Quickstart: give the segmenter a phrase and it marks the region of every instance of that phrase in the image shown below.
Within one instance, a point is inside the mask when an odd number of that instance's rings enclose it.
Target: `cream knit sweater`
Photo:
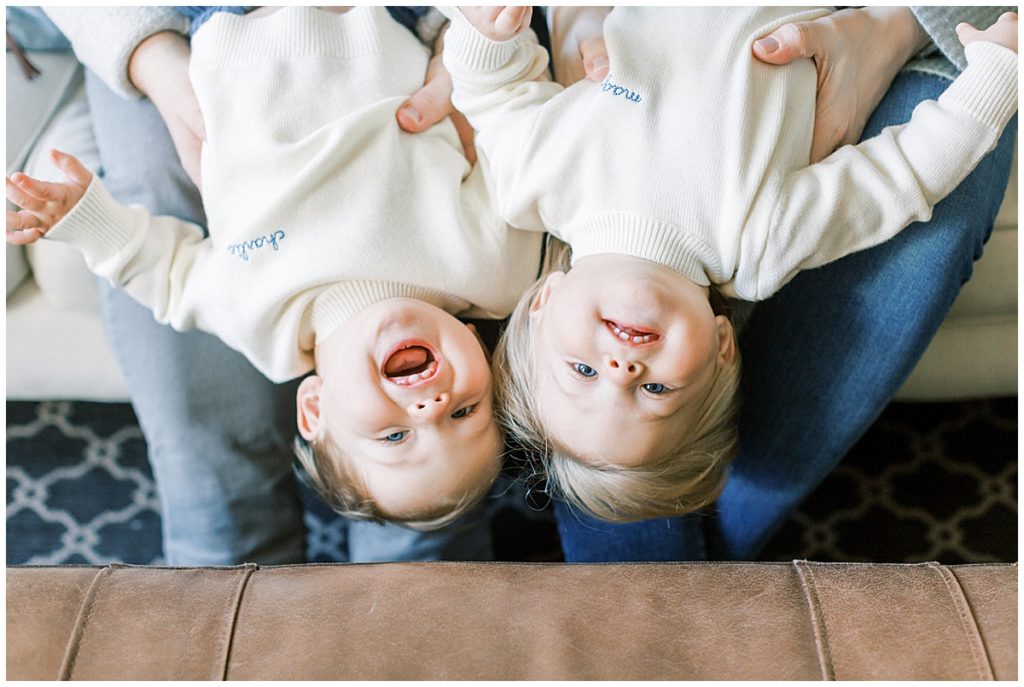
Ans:
[[[410,297],[430,302],[453,314],[499,318],[506,316],[538,273],[542,235],[509,229],[496,215],[483,164],[470,169],[450,120],[417,135],[400,131],[394,114],[407,96],[422,86],[429,54],[413,35],[392,20],[383,7],[360,7],[342,15],[291,6],[261,19],[219,13],[194,35],[191,76],[205,120],[207,139],[202,152],[202,176],[210,238],[196,225],[118,205],[96,179],[80,202],[46,237],[80,246],[92,270],[120,285],[177,330],[197,327],[213,333],[244,354],[270,379],[283,382],[314,368],[313,346],[366,306],[389,297]]]
[[[626,8],[614,9],[603,26],[612,70],[602,85],[584,81],[565,89],[554,83],[533,81],[545,70],[547,56],[522,36],[500,44],[484,38],[455,10],[443,60],[455,79],[454,101],[478,131],[477,146],[491,162],[501,213],[514,227],[550,231],[572,245],[574,258],[601,253],[625,254],[658,262],[703,285],[714,282],[739,299],[758,300],[770,296],[797,273],[883,242],[913,221],[929,219],[932,207],[955,188],[993,146],[1017,107],[1017,54],[991,43],[974,43],[966,49],[969,65],[937,102],[921,103],[907,125],[889,128],[871,140],[841,149],[819,164],[808,165],[817,78],[810,59],[782,68],[760,63],[750,54],[753,40],[785,22],[809,19],[828,13],[824,8]]]

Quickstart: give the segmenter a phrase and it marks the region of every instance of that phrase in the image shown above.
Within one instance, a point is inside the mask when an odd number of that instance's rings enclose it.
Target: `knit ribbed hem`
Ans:
[[[311,303],[304,315],[300,331],[314,333],[316,342],[322,341],[348,320],[367,307],[381,301],[394,298],[407,298],[421,301],[434,305],[451,314],[459,313],[470,307],[470,302],[445,293],[412,285],[394,282],[352,280],[339,283],[328,288]]]
[[[609,213],[591,217],[584,221],[568,228],[564,233],[564,238],[572,246],[573,261],[585,256],[603,254],[621,254],[652,261],[673,270],[701,286],[710,285],[709,273],[718,274],[722,272],[720,261],[716,253],[712,248],[681,228],[670,223],[650,217],[632,215],[625,213]]]
[[[319,55],[352,58],[380,53],[385,42],[380,33],[394,27],[405,30],[394,22],[384,7],[356,7],[341,15],[311,7],[284,7],[269,15],[254,17],[220,12],[207,22],[192,38],[192,69],[202,69],[237,63],[311,55]]]
[[[94,174],[93,179],[82,198],[63,219],[47,232],[45,239],[69,243],[80,249],[91,267],[119,253],[131,240],[134,210],[118,204]]]
[[[445,36],[445,45],[444,49],[446,64],[450,61],[464,69],[480,72],[493,72],[505,66],[512,58],[524,39],[523,33],[505,42],[495,42],[482,35],[458,10],[445,12],[451,17],[451,25]]]
[[[968,60],[968,67],[939,98],[940,103],[954,105],[994,129],[1001,130],[1017,110],[1018,88],[1018,56],[1011,50],[991,42],[984,41],[968,44],[965,49]]]

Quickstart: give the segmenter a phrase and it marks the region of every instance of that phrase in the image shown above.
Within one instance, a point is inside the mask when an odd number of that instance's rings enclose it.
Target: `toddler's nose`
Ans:
[[[629,360],[624,356],[606,356],[605,363],[607,370],[607,374],[614,380],[620,383],[627,383],[631,382],[641,375],[644,371],[645,367],[642,362],[634,360]]]
[[[433,422],[447,412],[450,398],[448,392],[438,392],[421,398],[409,405],[408,411],[411,416],[420,420],[425,421]]]

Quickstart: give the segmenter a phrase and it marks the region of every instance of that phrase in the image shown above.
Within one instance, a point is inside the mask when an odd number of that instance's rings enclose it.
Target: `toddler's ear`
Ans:
[[[715,318],[718,331],[719,357],[723,363],[731,363],[735,357],[736,351],[736,339],[734,329],[732,323],[729,318],[723,315],[717,315]]]
[[[557,270],[547,275],[542,286],[535,296],[530,307],[531,314],[535,314],[543,308],[552,292],[566,275],[565,271]]]
[[[318,375],[310,375],[301,382],[298,388],[296,398],[298,431],[305,440],[312,442],[321,436],[320,397],[323,381]]]

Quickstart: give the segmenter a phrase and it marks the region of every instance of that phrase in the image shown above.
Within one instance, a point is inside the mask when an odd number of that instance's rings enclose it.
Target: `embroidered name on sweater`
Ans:
[[[601,86],[602,92],[609,92],[611,95],[624,97],[627,100],[636,103],[640,103],[642,99],[641,95],[629,89],[612,82],[606,77]]]
[[[245,261],[249,261],[249,250],[254,251],[269,245],[276,251],[280,250],[278,241],[283,239],[286,235],[284,229],[280,229],[272,233],[247,241],[234,244],[228,246],[228,250],[231,254],[236,255]]]

